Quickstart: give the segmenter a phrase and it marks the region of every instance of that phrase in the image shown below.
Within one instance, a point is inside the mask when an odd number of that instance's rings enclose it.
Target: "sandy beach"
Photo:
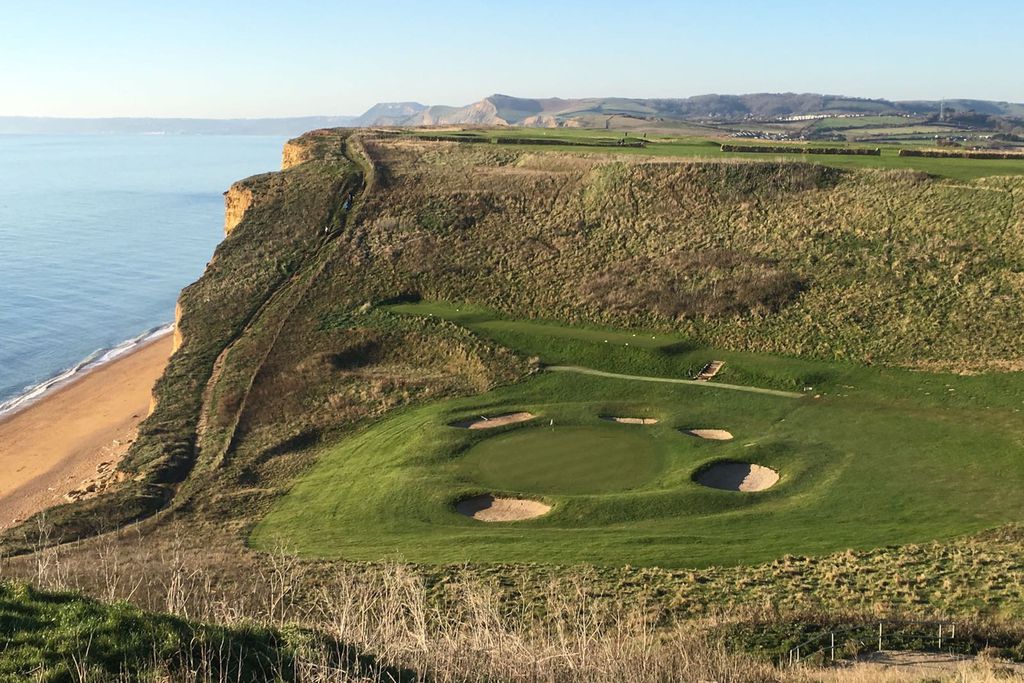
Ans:
[[[172,335],[166,334],[58,389],[38,402],[0,421],[0,528],[4,528],[41,510],[67,501],[72,492],[82,492],[91,484],[96,488],[113,479],[115,466],[134,440],[138,424],[148,415],[152,387],[163,371],[171,353]]]

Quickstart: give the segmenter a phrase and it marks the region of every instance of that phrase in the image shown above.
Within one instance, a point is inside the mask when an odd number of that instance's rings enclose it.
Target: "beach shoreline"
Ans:
[[[171,329],[161,329],[137,340],[114,357],[86,368],[27,404],[0,416],[0,490],[0,529],[6,528],[42,510],[74,499],[94,495],[117,479],[116,466],[134,440],[139,423],[149,415],[153,386],[164,370],[172,350]]]

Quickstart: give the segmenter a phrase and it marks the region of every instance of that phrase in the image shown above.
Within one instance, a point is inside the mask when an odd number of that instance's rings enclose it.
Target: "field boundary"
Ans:
[[[545,368],[549,372],[563,372],[616,379],[662,383],[681,384],[705,388],[719,389],[752,393],[797,399],[804,398],[804,394],[795,392],[742,385],[686,379],[622,374],[609,372],[578,366],[553,365]]]

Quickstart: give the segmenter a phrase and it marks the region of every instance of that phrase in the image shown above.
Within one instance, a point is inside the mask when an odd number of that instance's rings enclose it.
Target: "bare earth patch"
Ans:
[[[463,420],[450,423],[450,426],[465,429],[487,429],[527,421],[532,419],[536,416],[528,412],[518,412],[488,417],[484,416],[474,419]]]
[[[716,489],[749,492],[761,491],[770,488],[779,481],[779,474],[773,469],[756,464],[736,462],[719,462],[712,465],[698,473],[695,479],[699,484]]]
[[[623,417],[602,415],[600,419],[623,424],[628,424],[649,425],[658,423],[658,419],[654,418],[630,417]]]
[[[456,509],[459,513],[483,522],[499,522],[524,520],[541,516],[550,511],[551,507],[541,502],[525,499],[495,497],[487,494],[462,500],[456,504]]]
[[[689,435],[704,439],[724,441],[734,439],[733,435],[728,431],[720,429],[687,429],[682,431]]]

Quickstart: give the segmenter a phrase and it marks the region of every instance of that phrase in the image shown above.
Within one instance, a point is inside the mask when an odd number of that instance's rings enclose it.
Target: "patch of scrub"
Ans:
[[[651,425],[658,423],[658,419],[654,418],[636,417],[624,417],[603,415],[599,417],[604,420],[621,424]]]
[[[519,521],[539,517],[550,511],[551,506],[538,501],[526,499],[497,497],[490,494],[485,494],[461,500],[456,505],[456,511],[479,521],[488,522],[496,522]]]
[[[729,431],[721,429],[715,429],[697,428],[695,429],[685,429],[681,431],[686,434],[703,439],[723,441],[732,440],[734,437]]]
[[[485,416],[452,422],[449,426],[465,429],[489,429],[522,422],[534,419],[535,415],[528,412],[517,412],[493,416],[489,417]]]
[[[695,474],[694,480],[701,485],[716,489],[746,492],[753,492],[765,490],[775,485],[780,478],[778,472],[770,468],[758,464],[730,461],[720,461],[702,469]]]

